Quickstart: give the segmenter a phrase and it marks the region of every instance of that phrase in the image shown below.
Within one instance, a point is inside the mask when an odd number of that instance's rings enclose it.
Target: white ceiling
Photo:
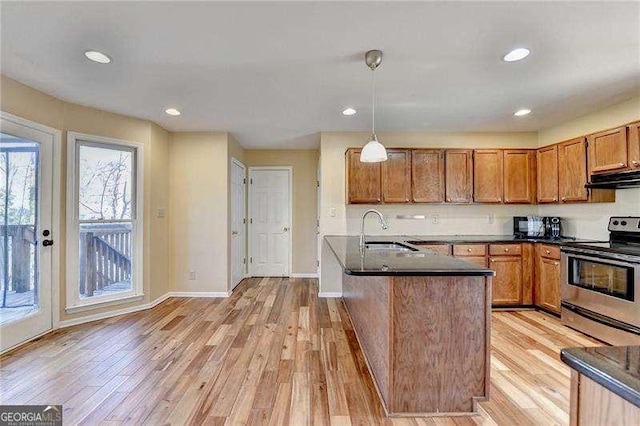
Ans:
[[[377,131],[529,131],[547,127],[640,94],[640,2],[325,2],[284,3],[266,2],[128,2],[1,2],[1,71],[8,76],[65,100],[154,121],[171,131],[230,131],[245,148],[317,148],[320,131],[364,131],[370,128],[370,72],[363,63],[364,52],[375,47],[384,51],[384,62],[377,73],[378,93]],[[528,46],[533,52],[525,61],[508,64],[501,61],[502,54],[517,46]],[[88,62],[82,54],[87,48],[103,51],[115,59],[108,66]],[[522,106],[534,110],[528,117],[516,118],[511,114]],[[163,112],[168,107],[178,107],[184,115],[172,118]],[[340,113],[345,106],[354,106],[359,114],[347,118]]]

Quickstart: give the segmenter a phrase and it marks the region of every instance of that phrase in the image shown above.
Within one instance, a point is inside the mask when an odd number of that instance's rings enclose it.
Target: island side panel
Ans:
[[[475,410],[475,399],[488,397],[490,334],[490,279],[483,277],[405,277],[392,277],[391,291],[392,317],[391,386],[389,411],[394,414],[421,413],[467,413]]]
[[[356,333],[357,338],[366,359],[384,403],[388,408],[389,374],[389,318],[389,277],[383,276],[356,276],[343,274],[343,298]]]

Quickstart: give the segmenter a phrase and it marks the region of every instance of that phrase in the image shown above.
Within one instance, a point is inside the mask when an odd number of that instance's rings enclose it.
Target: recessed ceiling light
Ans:
[[[507,62],[512,62],[521,60],[525,58],[530,54],[530,50],[525,48],[518,48],[511,51],[505,55],[503,56],[503,60]]]
[[[348,116],[355,115],[357,111],[355,109],[351,108],[347,108],[342,111],[342,113],[343,115]]]
[[[84,55],[85,53],[86,58],[92,61],[103,64],[107,64],[111,62],[111,58],[107,55],[101,52],[97,51],[89,50],[90,51],[85,51]]]
[[[530,109],[520,109],[513,114],[516,116],[523,116],[527,115],[532,112],[531,111]]]
[[[166,113],[170,115],[177,116],[181,115],[181,112],[178,110],[174,108],[169,108],[165,110]]]

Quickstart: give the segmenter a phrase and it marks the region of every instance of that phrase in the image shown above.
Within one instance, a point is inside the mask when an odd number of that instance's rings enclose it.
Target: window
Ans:
[[[67,212],[68,216],[67,249],[67,311],[71,312],[101,305],[142,298],[142,224],[141,201],[142,175],[141,171],[142,146],[135,143],[73,133],[68,134],[68,181]]]

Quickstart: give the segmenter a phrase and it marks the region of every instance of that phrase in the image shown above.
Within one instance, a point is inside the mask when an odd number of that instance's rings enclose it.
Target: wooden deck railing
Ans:
[[[131,230],[128,225],[116,224],[100,224],[98,225],[83,225],[80,235],[80,294],[84,297],[92,297],[96,291],[100,291],[112,284],[131,280],[132,267],[131,260]]]
[[[13,291],[17,293],[24,293],[31,290],[32,273],[32,264],[33,260],[32,247],[36,243],[34,225],[2,225],[0,228],[0,243],[2,246],[2,256],[6,256],[4,250],[9,250],[10,252],[7,257],[9,268],[2,271],[2,288],[8,291]],[[8,247],[5,247],[5,236],[8,236]]]

